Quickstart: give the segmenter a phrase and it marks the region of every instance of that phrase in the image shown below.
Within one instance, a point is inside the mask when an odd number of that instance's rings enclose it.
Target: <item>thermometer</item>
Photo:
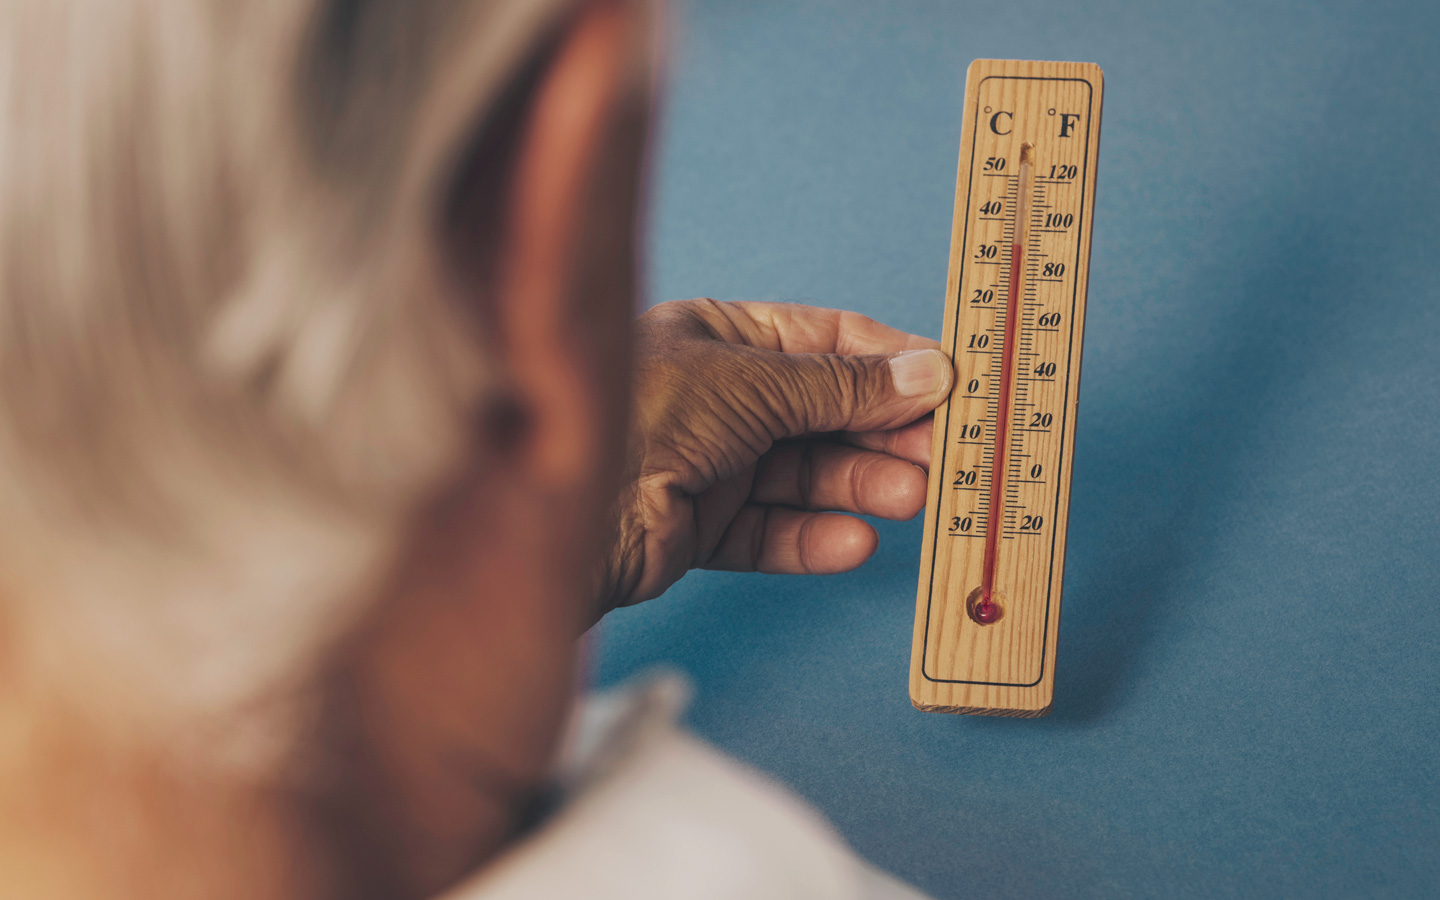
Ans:
[[[1052,705],[1103,91],[1103,72],[1089,63],[976,60],[968,71],[942,341],[955,362],[956,388],[936,414],[910,676],[911,702],[924,711],[1029,717],[1047,714]]]

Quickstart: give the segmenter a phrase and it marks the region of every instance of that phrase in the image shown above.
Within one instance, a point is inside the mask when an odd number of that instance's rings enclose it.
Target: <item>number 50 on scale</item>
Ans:
[[[956,364],[956,389],[936,414],[910,676],[910,699],[921,710],[1011,716],[1044,716],[1052,704],[1099,138],[1103,75],[1096,65],[1085,63],[976,60],[968,73],[942,342]]]

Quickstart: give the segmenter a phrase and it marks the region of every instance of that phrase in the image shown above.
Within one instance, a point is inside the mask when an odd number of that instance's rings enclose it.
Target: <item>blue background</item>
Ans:
[[[712,0],[679,7],[671,81],[658,141],[650,241],[650,296],[787,299],[855,309],[907,330],[939,336],[966,65],[975,57],[1097,61],[1107,80],[1055,713],[1042,721],[921,715],[906,698],[921,523],[882,524],[878,557],[852,575],[819,579],[693,573],[660,601],[612,615],[603,629],[599,680],[607,685],[664,662],[688,672],[699,687],[690,725],[724,749],[787,782],[827,814],[861,853],[938,897],[1435,896],[1440,879],[1440,602],[1437,333],[1440,323],[1440,5],[1416,3],[804,2]]]

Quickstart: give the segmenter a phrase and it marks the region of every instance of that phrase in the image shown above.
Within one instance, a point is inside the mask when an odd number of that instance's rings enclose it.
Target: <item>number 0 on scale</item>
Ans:
[[[956,364],[956,389],[936,414],[910,679],[911,702],[925,711],[1017,716],[1044,716],[1052,704],[1103,90],[1101,69],[1089,63],[976,60],[969,68],[942,341]]]

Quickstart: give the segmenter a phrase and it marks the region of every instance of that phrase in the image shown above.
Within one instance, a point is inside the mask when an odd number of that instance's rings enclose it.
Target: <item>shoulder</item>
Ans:
[[[586,704],[572,739],[572,757],[560,776],[561,799],[554,813],[529,836],[443,900],[511,900],[577,897],[634,900],[684,897],[702,900],[923,900],[922,896],[862,862],[827,822],[796,796],[767,778],[686,733],[674,723],[688,690],[675,676],[663,676]]]

